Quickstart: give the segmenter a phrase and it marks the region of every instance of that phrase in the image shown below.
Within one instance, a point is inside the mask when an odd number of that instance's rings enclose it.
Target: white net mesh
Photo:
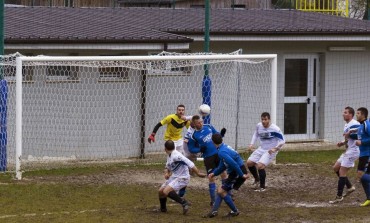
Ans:
[[[152,57],[141,60],[125,60],[124,56],[116,59],[80,61],[73,60],[51,61],[49,57],[40,57],[41,61],[23,61],[22,71],[23,75],[22,96],[23,96],[22,135],[23,144],[21,162],[25,169],[40,165],[49,168],[62,163],[52,161],[114,160],[128,158],[146,157],[133,162],[150,162],[149,155],[157,153],[164,159],[162,138],[165,126],[157,132],[157,141],[153,144],[147,143],[147,138],[156,124],[167,115],[175,113],[178,104],[184,104],[188,115],[196,114],[196,110],[202,102],[202,82],[205,73],[204,65],[209,63],[209,76],[212,81],[212,104],[211,123],[218,129],[227,128],[226,142],[239,148],[245,147],[249,143],[252,132],[261,112],[271,110],[271,59],[266,58],[252,59],[225,59],[220,60],[210,59],[205,55],[199,55],[197,59],[178,59],[179,55],[170,55],[173,59],[161,59],[162,56]],[[15,101],[16,97],[15,78],[15,59],[17,55],[10,55],[2,60],[9,89],[8,106],[8,168],[12,168],[15,158]],[[254,97],[257,91],[260,97]]]

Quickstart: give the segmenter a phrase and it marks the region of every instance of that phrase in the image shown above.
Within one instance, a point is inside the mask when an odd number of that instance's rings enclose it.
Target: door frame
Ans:
[[[307,99],[311,100],[310,101],[309,106],[307,106],[306,134],[285,134],[285,138],[290,141],[301,140],[314,140],[318,139],[319,135],[319,128],[318,124],[319,116],[319,110],[320,106],[319,102],[320,82],[320,55],[315,53],[309,54],[288,54],[284,55],[283,60],[283,69],[282,69],[284,80],[284,89],[283,96],[284,100],[283,107],[283,117],[285,112],[284,110],[285,104],[290,103],[307,103]],[[307,96],[287,97],[285,95],[285,63],[286,59],[308,59],[307,78]],[[314,97],[314,90],[317,93]],[[284,123],[284,117],[283,120]]]

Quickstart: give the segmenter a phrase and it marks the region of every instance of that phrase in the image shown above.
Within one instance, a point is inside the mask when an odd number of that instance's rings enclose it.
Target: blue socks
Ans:
[[[211,200],[212,204],[213,203],[215,202],[215,198],[216,184],[214,183],[210,183],[209,186],[209,192]]]
[[[237,209],[230,195],[228,194],[223,198],[225,202],[233,212],[237,212]]]

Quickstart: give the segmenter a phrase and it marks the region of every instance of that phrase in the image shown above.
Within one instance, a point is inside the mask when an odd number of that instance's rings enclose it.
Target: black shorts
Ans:
[[[238,176],[236,172],[234,171],[230,173],[229,173],[228,177],[222,184],[222,189],[226,190],[224,191],[229,191],[232,189],[238,190],[242,184],[247,180],[242,177],[243,176]],[[246,168],[245,165],[241,165],[240,168],[244,174],[246,174],[248,173]]]
[[[368,167],[367,165],[369,161],[369,156],[362,156],[364,157],[359,157],[358,167],[357,169],[358,171],[362,171],[364,172]]]
[[[215,154],[209,157],[204,158],[204,163],[207,173],[208,174],[212,172],[219,164],[220,160],[219,159],[218,154]]]

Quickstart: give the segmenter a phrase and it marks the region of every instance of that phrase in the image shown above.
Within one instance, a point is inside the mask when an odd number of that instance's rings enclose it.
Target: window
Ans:
[[[130,69],[126,67],[109,66],[105,66],[103,67],[99,67],[99,81],[102,82],[109,82],[113,81],[114,82],[119,81],[128,81],[129,79],[129,73]]]
[[[205,5],[190,5],[190,8],[205,8]]]
[[[232,3],[231,8],[241,9],[245,9],[246,7],[246,5],[242,4],[233,4]]]
[[[76,66],[64,65],[54,65],[50,66],[47,66],[46,73],[47,71],[47,81],[70,81],[74,81],[79,80],[78,69],[78,67]]]
[[[191,72],[191,67],[187,66],[173,66],[171,63],[171,61],[151,61],[153,62],[149,62],[146,64],[147,70],[147,74],[152,75],[189,75]]]

